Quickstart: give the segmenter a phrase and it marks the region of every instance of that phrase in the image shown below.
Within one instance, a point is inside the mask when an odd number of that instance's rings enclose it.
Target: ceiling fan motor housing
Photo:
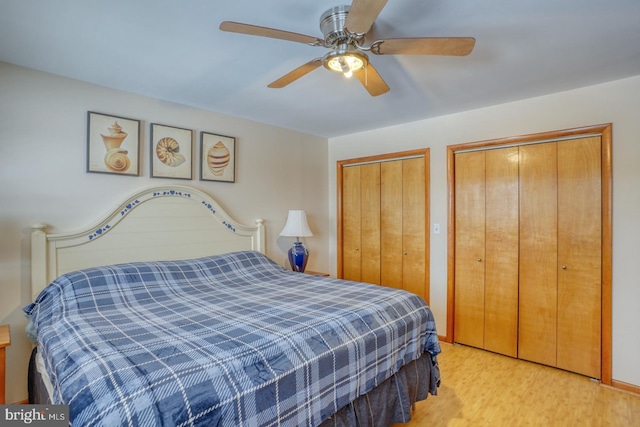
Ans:
[[[346,20],[350,6],[337,6],[328,10],[321,16],[320,23],[320,29],[322,32],[326,43],[330,46],[335,46],[348,43],[349,39],[349,35],[344,29]]]

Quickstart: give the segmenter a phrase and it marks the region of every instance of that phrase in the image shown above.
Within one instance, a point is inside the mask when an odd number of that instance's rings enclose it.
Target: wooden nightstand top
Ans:
[[[303,272],[306,274],[314,275],[316,276],[320,276],[329,277],[330,275],[331,274],[327,273],[312,271],[307,270]]]
[[[0,325],[0,348],[8,346],[11,344],[10,331],[9,325]]]

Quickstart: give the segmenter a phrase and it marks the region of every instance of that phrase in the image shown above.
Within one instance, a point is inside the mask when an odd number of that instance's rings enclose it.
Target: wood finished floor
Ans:
[[[439,357],[442,380],[437,396],[430,396],[426,401],[418,402],[411,422],[393,425],[396,427],[495,426],[640,426],[640,396],[601,385],[585,377],[560,370],[464,346],[442,344],[442,353]]]

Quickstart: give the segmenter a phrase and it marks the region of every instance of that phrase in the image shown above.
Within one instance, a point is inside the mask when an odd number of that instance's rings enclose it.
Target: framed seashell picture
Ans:
[[[192,130],[152,123],[151,128],[151,178],[157,178],[192,179],[192,158],[193,134]]]
[[[236,138],[232,137],[205,132],[201,132],[201,138],[200,157],[201,161],[200,170],[200,180],[207,181],[235,182],[235,178],[236,172],[235,168],[236,164]]]
[[[87,172],[106,173],[124,175],[139,176],[140,121],[113,115],[108,115],[89,111],[87,123]]]

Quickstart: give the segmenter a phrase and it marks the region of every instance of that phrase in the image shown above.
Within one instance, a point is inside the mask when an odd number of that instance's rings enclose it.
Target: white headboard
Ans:
[[[43,224],[32,225],[31,245],[32,295],[34,300],[45,286],[62,274],[79,269],[103,265],[139,261],[186,259],[243,250],[256,250],[264,253],[265,232],[262,219],[258,219],[255,226],[247,226],[238,223],[227,214],[214,199],[199,190],[185,186],[167,185],[147,189],[131,196],[94,225],[83,230],[71,233],[47,234],[47,226]]]

